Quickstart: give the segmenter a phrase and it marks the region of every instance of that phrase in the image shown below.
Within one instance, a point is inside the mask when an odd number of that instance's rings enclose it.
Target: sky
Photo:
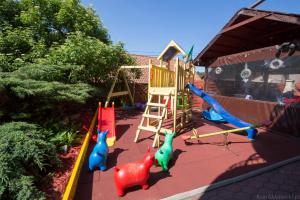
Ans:
[[[125,48],[129,53],[149,55],[159,55],[160,53],[171,40],[175,40],[184,50],[188,51],[191,46],[194,45],[194,57],[200,52],[221,29],[239,9],[252,5],[257,0],[164,0],[82,0],[82,3],[87,6],[92,6],[108,31],[113,42],[115,43],[120,41],[125,44]],[[267,0],[256,8],[260,9],[271,10],[300,14],[300,0]]]

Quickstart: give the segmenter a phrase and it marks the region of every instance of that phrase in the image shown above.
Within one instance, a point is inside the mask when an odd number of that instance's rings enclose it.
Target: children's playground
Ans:
[[[116,76],[105,102],[100,102],[95,112],[75,165],[64,195],[64,199],[120,199],[183,199],[240,181],[255,175],[280,163],[299,157],[300,151],[299,147],[300,139],[268,129],[273,121],[261,121],[255,124],[247,122],[226,110],[218,100],[194,84],[195,69],[191,58],[193,47],[188,51],[184,51],[176,42],[171,41],[158,57],[161,65],[155,65],[149,59],[149,66],[148,101],[144,104],[134,102],[133,96],[125,75],[129,66],[121,67]],[[121,96],[127,96],[127,106],[115,108],[113,100]],[[200,109],[192,105],[196,98],[202,98],[207,109]],[[115,91],[119,79],[124,79],[124,91]],[[174,66],[170,66],[170,61],[176,59]]]
[[[299,146],[300,140],[268,132],[263,129],[258,129],[258,139],[254,142],[249,140],[246,135],[236,134],[230,134],[228,138],[228,147],[224,146],[224,136],[220,135],[204,138],[197,140],[184,141],[180,135],[188,135],[192,134],[192,130],[186,129],[173,139],[173,160],[170,161],[169,168],[169,172],[162,171],[162,168],[154,165],[150,170],[150,174],[148,182],[150,186],[148,190],[144,190],[139,186],[135,186],[126,190],[126,194],[120,199],[160,199],[214,184],[234,178],[252,171],[258,170],[273,164],[299,155],[300,151]],[[142,159],[148,147],[152,145],[154,137],[153,133],[147,131],[137,144],[132,141],[136,131],[140,123],[142,113],[129,111],[117,111],[117,119],[116,124],[117,140],[114,146],[110,147],[109,151],[106,171],[95,170],[94,172],[90,172],[88,168],[88,157],[93,148],[95,143],[91,143],[87,151],[86,158],[83,163],[74,199],[118,199],[114,181],[114,167],[122,165]],[[200,118],[201,112],[193,112],[193,127],[197,130],[199,134],[203,134],[233,129],[231,125],[216,125],[209,121]],[[156,152],[157,149],[150,148],[152,152]]]

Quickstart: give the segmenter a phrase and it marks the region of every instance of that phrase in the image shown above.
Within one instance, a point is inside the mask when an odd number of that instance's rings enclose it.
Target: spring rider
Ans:
[[[169,133],[165,132],[165,138],[164,143],[155,154],[155,159],[157,164],[162,167],[163,171],[168,171],[168,163],[171,158],[172,158],[173,150],[172,143],[174,135],[175,137],[175,132],[171,133],[173,134],[167,134]]]
[[[143,189],[147,190],[149,186],[147,182],[149,177],[149,172],[150,168],[153,164],[154,160],[154,154],[150,153],[150,149],[149,146],[147,152],[142,160],[135,162],[129,163],[119,167],[116,166],[115,169],[114,178],[117,192],[118,196],[123,196],[124,194],[124,190],[127,188],[138,185],[141,185]]]
[[[104,132],[103,130],[101,133],[99,129],[97,129],[98,135],[98,139],[97,143],[94,148],[89,158],[89,170],[92,171],[93,171],[95,167],[100,167],[98,168],[102,171],[105,171],[107,167],[106,165],[108,152],[109,151],[108,146],[106,141],[106,137],[108,133],[108,130]]]

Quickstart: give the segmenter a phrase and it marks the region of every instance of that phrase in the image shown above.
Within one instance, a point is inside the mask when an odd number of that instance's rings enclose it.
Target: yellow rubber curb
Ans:
[[[73,199],[77,186],[78,181],[80,172],[83,164],[89,143],[91,135],[95,126],[96,121],[97,117],[97,113],[98,109],[97,109],[94,115],[88,131],[86,134],[84,141],[80,150],[80,152],[76,160],[71,176],[69,180],[65,191],[62,199],[65,200],[69,200]]]

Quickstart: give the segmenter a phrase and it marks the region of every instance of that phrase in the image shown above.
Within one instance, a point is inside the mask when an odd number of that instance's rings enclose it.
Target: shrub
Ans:
[[[57,146],[59,151],[67,152],[70,147],[72,146],[80,143],[82,138],[75,130],[65,130],[67,131],[62,131],[58,133],[57,133],[49,140],[52,142]]]
[[[43,199],[44,194],[38,190],[34,183],[37,183],[39,179],[52,169],[59,166],[59,159],[57,158],[55,146],[46,141],[46,134],[44,130],[36,125],[22,122],[11,122],[0,126],[0,199]]]

